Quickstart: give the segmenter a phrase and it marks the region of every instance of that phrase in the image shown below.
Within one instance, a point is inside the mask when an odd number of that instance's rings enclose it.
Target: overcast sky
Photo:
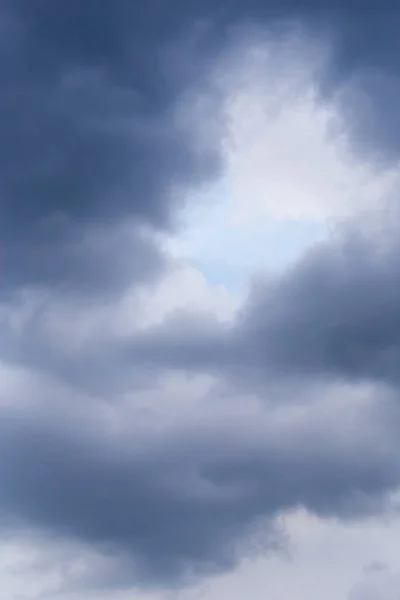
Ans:
[[[397,202],[400,179],[400,9],[396,3],[317,2],[313,0],[4,0],[0,6],[0,559],[1,596],[10,600],[266,600],[398,600],[400,587],[399,537],[400,533],[400,210]]]

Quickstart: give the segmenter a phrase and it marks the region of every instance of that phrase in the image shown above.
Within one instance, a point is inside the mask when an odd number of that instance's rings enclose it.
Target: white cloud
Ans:
[[[361,581],[353,587],[348,597],[348,600],[399,600],[400,582],[400,571],[392,571],[384,566],[381,570],[367,573]]]
[[[247,562],[235,573],[222,577],[211,584],[202,600],[212,600],[223,597],[238,600],[248,596],[255,600],[291,600],[295,598],[299,600],[345,600],[354,583],[362,573],[364,565],[378,559],[384,560],[396,565],[398,537],[400,530],[400,520],[376,521],[372,520],[361,525],[341,525],[332,521],[323,521],[298,511],[287,519],[288,532],[291,536],[291,552],[289,558],[279,556],[270,556],[253,563]],[[383,595],[365,596],[365,600],[395,600],[395,596],[387,596]],[[364,600],[364,596],[354,596],[354,600]]]
[[[221,118],[226,127],[223,142],[224,164],[222,177],[196,199],[197,208],[190,202],[184,216],[181,234],[170,242],[173,252],[194,262],[210,280],[226,283],[230,287],[243,284],[255,269],[279,269],[291,262],[309,246],[327,236],[332,223],[358,211],[368,212],[393,191],[398,180],[398,168],[377,166],[351,152],[344,119],[334,98],[329,102],[321,97],[319,86],[321,74],[330,52],[327,46],[297,34],[278,40],[252,31],[250,35],[242,35],[214,70],[212,83],[223,99]]]
[[[234,206],[234,217],[239,220],[252,220],[265,216],[281,219],[322,220],[343,215],[360,207],[364,209],[375,202],[377,198],[391,189],[397,176],[397,169],[383,169],[354,156],[349,145],[345,126],[337,105],[332,101],[322,100],[319,89],[319,78],[328,57],[327,48],[299,36],[278,42],[260,39],[242,47],[242,57],[235,64],[224,107],[230,128],[225,142],[226,162],[226,178],[229,182]]]

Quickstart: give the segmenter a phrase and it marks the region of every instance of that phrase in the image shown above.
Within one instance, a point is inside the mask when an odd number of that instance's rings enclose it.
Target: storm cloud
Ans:
[[[162,260],[149,233],[144,236],[143,229],[164,227],[169,224],[172,210],[179,198],[178,183],[193,183],[212,169],[213,161],[207,154],[203,157],[177,114],[176,104],[178,92],[186,85],[164,60],[167,38],[172,44],[171,33],[152,31],[155,24],[148,23],[148,15],[135,15],[131,2],[73,2],[5,3],[2,9],[1,129],[2,257],[2,289],[16,286],[56,284],[61,280],[79,289],[83,279],[94,280],[108,290],[115,282],[114,268],[107,265],[117,250],[107,246],[105,256],[102,237],[109,237],[108,228],[115,228],[122,219],[130,219],[136,239],[124,253],[133,255],[129,263],[142,263],[144,267],[128,274],[142,278],[157,268]],[[97,235],[100,239],[97,244],[89,241]]]
[[[145,308],[160,283],[179,267],[165,248],[164,237],[176,229],[189,192],[212,182],[223,167],[223,136],[227,134],[218,91],[212,80],[213,64],[240,40],[264,30],[273,38],[295,35],[329,41],[330,53],[319,81],[319,100],[336,101],[347,127],[352,152],[386,165],[398,162],[400,132],[397,105],[399,68],[398,9],[366,6],[360,11],[354,3],[208,1],[48,0],[3,1],[0,10],[0,194],[1,306],[0,315],[0,524],[5,534],[31,528],[57,539],[84,543],[122,562],[118,584],[179,585],[199,576],[232,568],[244,555],[280,546],[275,517],[300,506],[325,518],[357,519],[383,510],[400,483],[398,412],[400,333],[399,226],[395,199],[383,199],[375,220],[383,225],[370,236],[356,220],[342,226],[332,238],[314,247],[285,272],[259,280],[232,318],[225,321],[206,310],[170,309],[156,322],[143,327]],[[383,213],[395,206],[389,222]]]
[[[116,285],[100,249],[80,247],[81,239],[91,234],[93,226],[130,218],[136,228],[169,226],[182,197],[181,190],[212,175],[218,168],[218,138],[201,145],[193,139],[194,119],[184,123],[179,114],[179,103],[185,91],[204,87],[209,63],[222,51],[241,23],[260,22],[278,33],[297,21],[305,31],[324,32],[335,41],[325,86],[329,94],[341,84],[345,107],[354,130],[354,143],[360,142],[360,132],[374,140],[374,147],[392,158],[397,153],[395,119],[388,120],[395,109],[397,56],[396,15],[390,8],[381,11],[377,20],[372,6],[363,10],[362,19],[352,3],[318,8],[313,2],[285,3],[231,2],[216,6],[213,2],[152,2],[140,7],[129,1],[31,2],[4,2],[1,11],[1,109],[2,276],[3,288],[54,283],[65,275],[70,287],[79,287],[70,272],[84,272],[89,281],[94,276],[78,257],[86,252],[91,265],[103,263],[104,289]],[[133,243],[132,254],[139,254],[148,267],[133,274],[143,279],[144,274],[160,267],[151,237],[144,245],[140,231],[137,249]],[[347,92],[343,82],[359,77],[359,83]],[[380,75],[379,89],[388,90],[376,99],[374,80]],[[367,139],[362,141],[363,150],[370,145]],[[101,273],[95,275],[100,286]]]

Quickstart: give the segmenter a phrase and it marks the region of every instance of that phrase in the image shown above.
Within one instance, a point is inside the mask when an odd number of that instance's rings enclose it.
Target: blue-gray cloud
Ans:
[[[396,10],[364,8],[361,17],[353,2],[322,5],[312,2],[209,2],[151,2],[144,7],[128,1],[31,1],[3,2],[0,17],[1,37],[1,177],[2,213],[1,228],[3,289],[35,283],[52,285],[64,276],[71,286],[80,284],[70,276],[71,270],[84,270],[85,258],[80,265],[76,255],[86,252],[76,243],[86,225],[129,217],[139,225],[162,227],[172,223],[177,204],[176,185],[199,182],[219,166],[217,139],[201,154],[193,145],[189,132],[177,127],[175,109],[183,91],[200,84],[210,64],[229,39],[229,30],[245,22],[264,23],[275,33],[285,30],[284,23],[302,21],[305,35],[326,33],[333,41],[332,59],[325,74],[324,90],[329,93],[350,78],[356,81],[344,99],[355,144],[364,150],[372,144],[391,157],[397,156],[396,78],[398,64]],[[160,268],[150,239],[146,250],[142,243],[138,249],[146,266],[140,275]],[[98,289],[103,274],[104,290],[115,284],[106,265],[103,273],[96,273]],[[104,263],[103,255],[92,254],[90,264]]]
[[[320,91],[334,93],[346,82],[352,83],[343,97],[355,147],[366,152],[374,147],[385,160],[398,158],[398,115],[395,102],[399,62],[396,9],[358,8],[351,2],[325,5],[314,2],[232,2],[93,0],[9,0],[0,9],[1,86],[0,153],[2,307],[12,312],[13,293],[40,288],[47,301],[57,303],[66,291],[73,291],[71,302],[106,303],[112,291],[159,276],[167,266],[153,232],[172,226],[180,204],[176,187],[203,183],[218,169],[218,138],[200,153],[189,127],[178,126],[176,110],[185,91],[203,86],[209,64],[229,40],[229,28],[253,21],[278,33],[295,20],[303,22],[305,32],[330,35],[334,51]],[[324,422],[286,432],[279,440],[266,428],[264,444],[252,444],[250,432],[244,441],[232,431],[228,440],[221,425],[212,436],[203,422],[136,445],[137,430],[121,442],[102,430],[96,419],[100,405],[86,396],[88,419],[80,424],[57,410],[59,389],[54,386],[54,405],[45,410],[32,407],[31,390],[22,387],[17,398],[3,390],[5,404],[27,399],[28,410],[1,408],[0,443],[0,508],[2,525],[26,524],[43,528],[56,536],[68,536],[133,557],[138,581],[176,583],[189,572],[212,572],[233,566],[243,550],[242,542],[264,518],[267,523],[280,511],[301,505],[321,514],[356,515],[373,509],[400,481],[395,417],[388,425],[386,410],[397,418],[396,406],[382,392],[382,408],[375,422],[376,436],[355,427],[345,445]],[[316,381],[383,384],[397,394],[400,329],[399,308],[398,244],[396,240],[382,259],[373,244],[348,234],[344,243],[334,241],[320,246],[282,276],[261,286],[250,296],[235,324],[225,327],[206,315],[177,315],[127,341],[101,335],[94,351],[83,346],[67,358],[48,336],[43,305],[19,326],[2,318],[1,359],[24,366],[77,389],[109,395],[136,377],[148,380],[170,369],[214,373],[234,389],[255,390],[266,400],[272,386],[295,379],[304,396]],[[388,427],[384,444],[381,428]],[[293,386],[286,402],[296,395]],[[370,84],[381,80],[379,90]]]
[[[58,537],[80,540],[123,557],[130,556],[133,566],[132,581],[156,585],[173,584],[186,578],[230,568],[257,543],[264,549],[277,541],[269,521],[283,510],[303,506],[321,515],[360,516],[378,508],[380,495],[397,487],[400,475],[400,466],[394,454],[390,457],[368,444],[368,439],[354,429],[351,445],[346,445],[321,422],[322,435],[304,424],[296,428],[297,440],[276,429],[275,435],[265,426],[265,440],[261,443],[251,442],[251,430],[239,422],[229,433],[222,424],[210,425],[209,430],[188,424],[185,431],[180,428],[155,436],[150,429],[145,437],[141,432],[139,412],[128,436],[126,432],[117,437],[91,419],[72,419],[51,409],[45,415],[25,409],[22,413],[17,410],[2,411],[0,475],[2,481],[1,510],[13,527],[32,524]]]

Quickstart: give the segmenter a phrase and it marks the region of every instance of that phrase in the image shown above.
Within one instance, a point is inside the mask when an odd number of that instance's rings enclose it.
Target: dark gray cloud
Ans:
[[[229,38],[229,27],[256,21],[279,32],[285,22],[301,19],[307,30],[332,36],[334,53],[322,87],[325,93],[335,93],[345,81],[351,83],[342,96],[357,148],[367,151],[373,138],[385,159],[398,157],[398,118],[395,103],[399,62],[396,7],[356,9],[353,2],[322,6],[314,2],[178,2],[111,0],[12,0],[3,2],[0,11],[0,107],[1,279],[3,292],[45,287],[48,297],[30,317],[17,323],[2,320],[1,358],[86,390],[115,390],[124,378],[154,379],[168,369],[212,372],[243,388],[255,387],[268,399],[268,384],[297,378],[304,396],[315,380],[384,383],[398,391],[400,285],[397,266],[398,240],[380,260],[374,246],[349,234],[344,242],[321,245],[283,276],[260,286],[250,297],[235,325],[223,328],[206,315],[178,315],[128,341],[105,335],[68,355],[46,329],[46,301],[58,303],[66,290],[91,296],[89,309],[106,300],[109,293],[160,274],[166,265],[153,231],[171,226],[180,204],[179,187],[202,183],[218,166],[218,134],[204,149],[195,144],[196,122],[179,122],[179,103],[188,89],[203,88],[207,67]],[[88,418],[74,419],[58,410],[62,388],[54,387],[54,406],[41,409],[41,393],[30,405],[32,390],[21,387],[15,399],[6,385],[1,394],[5,404],[28,401],[23,412],[2,407],[0,429],[0,509],[2,526],[34,525],[58,537],[71,537],[133,559],[138,580],[154,584],[179,581],[187,574],[217,571],[234,565],[264,518],[266,531],[277,512],[300,505],[324,515],[356,516],[376,508],[382,498],[400,484],[395,406],[382,393],[383,410],[373,417],[363,413],[349,429],[350,439],[337,436],[326,419],[315,420],[313,408],[297,428],[273,431],[266,425],[262,443],[253,440],[251,426],[242,438],[242,419],[231,429],[213,419],[192,421],[165,433],[141,435],[139,426],[121,440],[109,433],[96,420],[102,406],[86,396]],[[69,389],[68,406],[76,394]],[[395,418],[388,424],[386,410]]]
[[[73,292],[78,295],[97,294],[104,300],[108,295],[122,292],[132,284],[149,282],[164,272],[168,264],[168,260],[159,250],[152,235],[134,224],[119,222],[109,225],[98,223],[87,225],[76,223],[72,226],[55,217],[31,229],[28,236],[21,239],[16,236],[8,241],[5,248],[6,257],[2,272],[2,284],[5,290],[15,291],[21,288],[51,288],[53,292]]]
[[[211,170],[213,162],[206,152],[203,157],[190,138],[191,132],[178,122],[175,101],[186,80],[184,70],[176,74],[164,56],[167,38],[172,46],[171,31],[156,33],[159,28],[146,11],[134,10],[131,2],[21,2],[3,3],[1,11],[1,144],[0,148],[2,213],[0,236],[2,245],[2,288],[6,290],[11,287],[37,284],[53,285],[60,281],[82,291],[84,278],[107,292],[115,285],[116,272],[112,261],[121,262],[117,255],[125,252],[128,275],[142,278],[159,269],[162,259],[152,240],[143,235],[143,226],[164,227],[170,223],[172,211],[180,196],[176,185],[197,181]],[[112,248],[103,251],[102,240],[87,247],[81,239],[92,235],[97,225],[100,231],[127,218],[139,229],[129,249],[121,238],[115,257]],[[130,260],[143,265],[140,269],[130,269]]]
[[[248,363],[250,367],[257,364],[261,370],[276,369],[282,373],[307,376],[324,375],[361,381],[366,380],[380,381],[397,387],[399,383],[397,366],[400,354],[400,324],[398,310],[400,295],[400,284],[397,265],[398,247],[397,233],[384,252],[379,249],[379,244],[369,243],[353,230],[341,241],[326,244],[310,252],[308,256],[279,280],[257,291],[244,311],[238,333],[245,347],[252,350]],[[246,361],[244,353],[241,357],[242,364]]]
[[[192,154],[180,129],[174,127],[173,102],[185,82],[174,80],[173,75],[166,72],[162,51],[166,49],[165,35],[150,32],[155,23],[147,23],[151,13],[144,12],[142,22],[130,2],[86,2],[22,2],[10,3],[10,12],[15,23],[6,46],[7,67],[3,71],[3,134],[4,154],[2,158],[4,195],[13,198],[8,204],[5,216],[11,225],[15,222],[27,224],[59,214],[72,218],[114,217],[127,212],[152,223],[164,222],[169,219],[168,186],[173,176],[193,176]]]
[[[359,516],[376,508],[375,502],[383,491],[397,486],[400,473],[400,466],[394,453],[390,458],[372,445],[367,435],[354,428],[351,441],[333,436],[329,424],[323,421],[319,432],[305,421],[296,428],[296,439],[276,422],[274,429],[265,421],[263,439],[256,440],[256,422],[248,423],[239,420],[228,427],[222,422],[210,422],[206,429],[187,422],[159,433],[141,428],[139,412],[129,427],[116,434],[99,420],[84,417],[84,411],[74,418],[59,410],[32,411],[25,408],[22,412],[15,410],[2,411],[0,470],[2,485],[0,496],[2,515],[14,516],[13,525],[33,524],[56,536],[81,540],[111,554],[131,557],[136,572],[132,573],[132,580],[157,585],[170,584],[192,576],[231,568],[241,556],[277,543],[276,533],[267,521],[284,509],[302,505],[322,515]]]
[[[0,233],[2,248],[2,289],[39,284],[54,285],[57,279],[77,288],[83,278],[70,276],[74,270],[89,280],[98,280],[93,289],[110,289],[116,283],[112,271],[112,252],[106,262],[101,250],[92,248],[80,262],[85,250],[77,241],[88,223],[103,223],[128,216],[140,226],[144,224],[158,227],[170,224],[180,199],[175,186],[199,182],[217,168],[218,139],[210,140],[210,147],[203,152],[194,144],[189,128],[177,125],[176,108],[183,91],[200,84],[208,66],[229,37],[229,28],[248,22],[272,24],[299,19],[305,23],[305,31],[326,32],[335,40],[333,58],[326,80],[329,91],[346,78],[358,73],[360,85],[351,87],[355,100],[347,94],[346,106],[357,143],[363,131],[363,149],[373,137],[375,147],[379,136],[388,151],[397,153],[394,81],[398,65],[396,12],[385,8],[378,12],[366,6],[361,17],[352,3],[321,6],[314,2],[228,2],[222,3],[189,1],[166,3],[154,0],[144,6],[125,0],[18,1],[3,1],[0,14],[1,40],[1,115],[0,147],[2,214]],[[134,252],[141,255],[146,268],[132,274],[140,278],[161,268],[151,239],[144,246],[140,239]],[[364,87],[368,93],[365,111],[358,95]],[[382,78],[377,97],[375,78]]]
[[[257,281],[233,325],[221,326],[214,318],[194,314],[174,315],[158,326],[145,332],[133,342],[131,351],[136,360],[162,367],[224,373],[238,383],[241,379],[249,384],[256,382],[262,386],[274,379],[304,379],[311,378],[342,379],[351,382],[377,382],[397,388],[399,384],[400,332],[400,282],[398,268],[399,243],[397,225],[383,230],[374,240],[352,225],[329,241],[317,245],[283,274],[273,278]]]
[[[68,362],[54,351],[51,334],[46,326],[49,316],[45,308],[34,312],[21,336],[16,338],[7,320],[3,321],[3,352],[9,355],[13,347],[15,360],[26,361],[62,375],[69,381],[92,382],[97,379],[95,373],[101,364],[102,377],[112,385],[127,371],[132,375],[145,368],[162,371],[170,369],[215,373],[246,387],[256,386],[262,391],[271,381],[319,379],[380,383],[399,388],[400,330],[400,283],[397,262],[399,248],[396,225],[393,232],[386,229],[374,241],[351,227],[341,235],[312,249],[295,265],[280,276],[257,284],[233,324],[222,325],[215,317],[207,314],[178,312],[166,318],[161,324],[136,333],[133,337],[115,343],[104,340],[100,350],[94,353],[83,346]]]
[[[186,182],[206,176],[216,156],[201,157],[191,145],[187,133],[175,126],[174,109],[182,91],[198,79],[224,39],[224,27],[248,20],[301,18],[314,29],[326,29],[337,42],[328,81],[337,83],[356,69],[366,81],[372,68],[374,77],[396,74],[398,65],[396,14],[387,8],[378,12],[366,6],[361,17],[351,3],[316,8],[315,2],[290,3],[228,2],[217,7],[211,2],[164,3],[155,0],[144,7],[128,1],[33,1],[3,2],[1,14],[2,37],[1,104],[1,191],[3,200],[1,237],[5,246],[6,264],[15,273],[21,261],[12,261],[12,247],[8,252],[7,241],[27,242],[48,219],[61,216],[69,221],[114,218],[128,214],[142,221],[158,225],[169,222],[175,201],[168,188],[175,180]],[[369,85],[368,96],[373,106],[368,116],[376,146],[377,135],[381,134],[392,148],[395,143],[393,82],[388,94],[383,94],[381,84],[379,99],[374,91],[378,87]],[[201,19],[208,19],[209,27],[194,28]],[[357,101],[357,114],[350,115],[352,123],[362,112]]]
[[[3,411],[0,472],[3,488],[0,498],[3,513],[49,531],[132,557],[136,578],[154,584],[181,581],[185,576],[229,568],[245,550],[262,521],[267,535],[269,520],[283,510],[301,506],[319,514],[355,518],[379,509],[386,495],[399,487],[400,475],[398,456],[398,376],[395,359],[398,354],[398,242],[395,229],[373,239],[351,228],[329,242],[319,245],[283,275],[259,286],[249,298],[235,324],[223,328],[206,314],[176,315],[134,337],[128,347],[109,339],[93,353],[83,348],[71,366],[86,365],[86,380],[99,380],[117,390],[113,377],[128,370],[157,373],[170,369],[214,372],[243,389],[256,387],[265,406],[255,420],[231,419],[228,413],[211,413],[206,420],[194,410],[190,420],[162,433],[140,433],[141,412],[131,414],[125,421],[132,424],[132,432],[116,440],[93,416],[90,401],[86,418],[73,421],[51,406],[45,410]],[[318,417],[318,405],[323,406],[336,382],[385,384],[392,394],[371,388],[376,401],[372,408],[367,399],[355,414],[350,393],[346,412],[333,413],[336,425],[327,412]],[[39,349],[43,370],[77,382],[46,341],[44,323],[38,315],[33,321],[24,341],[42,340]],[[273,412],[305,400],[306,412],[285,420]],[[316,382],[321,381],[318,404],[308,403]],[[218,402],[218,390],[212,391],[209,402]],[[350,392],[345,386],[337,391],[337,397]],[[264,419],[262,442],[257,432]],[[281,384],[283,393],[275,395]]]

